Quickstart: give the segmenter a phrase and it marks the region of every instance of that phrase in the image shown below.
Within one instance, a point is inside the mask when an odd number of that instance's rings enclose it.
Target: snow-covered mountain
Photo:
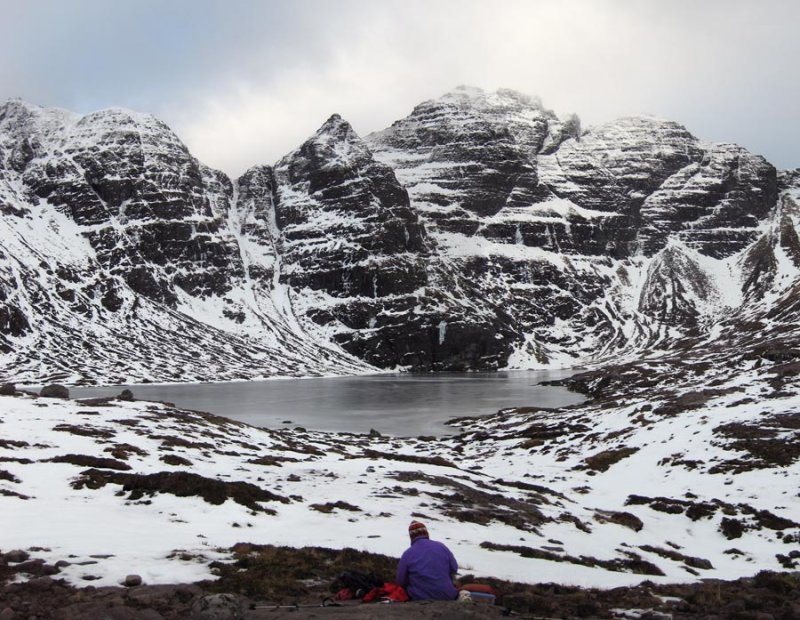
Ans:
[[[626,118],[584,131],[576,115],[561,119],[538,100],[513,92],[461,88],[423,104],[388,128],[362,139],[345,120],[334,114],[312,137],[273,166],[256,165],[235,181],[197,161],[168,127],[150,116],[114,109],[82,116],[12,100],[0,106],[0,355],[3,378],[18,381],[124,382],[147,380],[187,380],[358,372],[376,368],[453,369],[573,365],[593,359],[672,350],[686,338],[713,338],[768,320],[772,326],[792,318],[800,252],[796,228],[800,198],[800,172],[778,172],[763,158],[731,144],[703,144],[676,122],[650,118]]]
[[[246,177],[240,201],[228,177],[199,163],[163,122],[123,110],[107,110],[82,117],[12,101],[0,108],[0,201],[2,208],[0,243],[0,343],[6,375],[17,380],[107,381],[212,379],[362,370],[367,366],[333,346],[313,340],[299,325],[280,281],[280,261],[272,241],[273,216],[258,187],[260,179],[255,172]]]

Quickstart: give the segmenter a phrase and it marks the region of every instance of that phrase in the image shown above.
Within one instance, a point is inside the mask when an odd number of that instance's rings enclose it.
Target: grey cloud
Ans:
[[[794,115],[800,89],[795,66],[800,44],[793,30],[800,19],[800,6],[792,0],[759,3],[740,0],[670,0],[541,1],[415,0],[276,1],[142,0],[137,2],[1,0],[0,55],[14,61],[0,63],[0,97],[21,96],[36,103],[66,107],[84,112],[114,104],[155,113],[169,123],[202,160],[236,174],[254,163],[271,163],[311,134],[332,112],[340,112],[362,134],[381,128],[407,113],[416,104],[465,82],[486,88],[509,87],[539,96],[559,113],[578,112],[587,126],[628,114],[651,113],[679,120],[702,139],[738,142],[783,167],[800,166],[800,127]]]

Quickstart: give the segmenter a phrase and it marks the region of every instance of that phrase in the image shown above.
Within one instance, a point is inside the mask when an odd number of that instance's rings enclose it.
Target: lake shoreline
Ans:
[[[71,396],[78,399],[116,396],[124,389],[131,390],[137,399],[173,403],[179,407],[204,411],[257,427],[277,429],[292,425],[323,432],[381,433],[397,437],[420,436],[449,436],[459,432],[451,423],[455,420],[492,415],[503,409],[530,406],[556,408],[585,401],[586,396],[552,383],[574,375],[575,369],[556,371],[527,371],[407,373],[388,372],[365,375],[327,377],[305,377],[294,382],[289,379],[168,384],[133,384],[103,387],[70,387]]]

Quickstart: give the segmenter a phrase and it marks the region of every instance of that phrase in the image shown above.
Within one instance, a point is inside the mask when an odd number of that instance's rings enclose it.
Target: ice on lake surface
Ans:
[[[573,371],[508,371],[489,373],[456,373],[388,374],[361,376],[188,384],[128,386],[136,398],[171,402],[182,408],[206,411],[260,427],[302,426],[310,430],[367,432],[373,429],[385,434],[399,436],[440,435],[453,433],[454,429],[443,424],[453,417],[488,415],[504,408],[525,406],[556,407],[581,402],[585,398],[560,387],[536,385],[540,382],[569,376]],[[70,394],[75,398],[116,395],[126,386],[72,389]]]

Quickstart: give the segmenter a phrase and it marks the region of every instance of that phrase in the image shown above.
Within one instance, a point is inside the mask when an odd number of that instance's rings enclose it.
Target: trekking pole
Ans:
[[[304,608],[335,607],[342,606],[331,597],[327,597],[318,604],[307,604],[301,605],[295,602],[295,603],[287,605],[260,605],[252,604],[250,607],[251,610],[263,609],[270,610],[278,610],[283,609],[298,610]]]
[[[295,603],[296,604],[284,605],[261,605],[251,604],[250,608],[251,610],[266,609],[272,610],[289,609],[295,610],[300,608],[299,604]]]
[[[524,614],[513,610],[506,606],[501,614],[502,617],[518,617],[524,620],[559,620],[561,619],[550,617]],[[587,620],[592,620],[592,618],[598,618],[596,617],[591,617]]]

